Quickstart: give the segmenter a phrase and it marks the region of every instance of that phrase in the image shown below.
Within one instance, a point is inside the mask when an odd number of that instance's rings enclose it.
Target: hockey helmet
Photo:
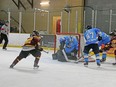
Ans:
[[[114,29],[114,32],[116,32],[116,29]]]
[[[9,21],[7,20],[5,20],[5,23],[9,23]]]
[[[39,32],[35,30],[34,30],[32,34],[32,36],[39,36]]]
[[[92,29],[92,26],[91,25],[87,25],[86,29],[87,28],[88,29]]]
[[[9,22],[10,21],[6,20],[4,21],[4,22],[7,27]]]

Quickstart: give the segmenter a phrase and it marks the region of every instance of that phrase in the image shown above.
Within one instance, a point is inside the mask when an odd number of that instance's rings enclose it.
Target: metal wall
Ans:
[[[85,14],[86,21],[85,19],[85,25],[91,24],[93,27],[97,27],[101,29],[103,31],[109,34],[109,32],[114,31],[112,30],[116,29],[116,9],[115,9],[116,7],[115,2],[116,4],[116,0],[85,0],[85,6],[90,6],[92,8],[93,12],[92,14],[92,11],[89,9],[85,9],[86,13]]]
[[[41,35],[43,36],[42,40],[41,45],[45,47],[54,47],[54,45],[55,35]]]

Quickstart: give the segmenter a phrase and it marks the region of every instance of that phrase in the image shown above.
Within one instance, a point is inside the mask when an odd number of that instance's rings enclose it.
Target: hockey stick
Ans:
[[[80,49],[79,47],[81,56],[78,57],[76,62],[79,63],[77,62],[82,62],[83,59],[84,61],[84,54],[82,49],[85,49],[81,47],[83,46],[80,45]],[[88,55],[88,58],[90,58],[95,54],[91,54],[92,51],[91,51],[88,53],[92,55]],[[76,38],[80,43],[81,44],[81,41],[78,40],[80,40],[76,35]],[[85,43],[84,41],[84,45],[85,47]],[[79,37],[80,37],[80,36],[79,35]]]
[[[44,50],[42,51],[48,54],[49,52]]]
[[[82,56],[78,58],[78,60],[74,63],[82,62],[84,59],[84,55],[82,53]],[[90,54],[92,55],[88,55],[88,59],[92,58],[91,57],[95,55],[96,54]],[[95,60],[90,60],[90,62],[95,62]],[[90,51],[89,54],[91,53]]]

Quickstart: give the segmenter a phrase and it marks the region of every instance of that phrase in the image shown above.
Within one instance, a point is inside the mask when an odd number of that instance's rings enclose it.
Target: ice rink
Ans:
[[[77,63],[64,62],[60,62],[56,60],[52,60],[52,55],[53,51],[49,51],[49,53],[47,54],[43,52],[42,51],[42,56],[39,65],[40,65],[39,69],[33,69],[33,65],[34,59],[31,55],[25,59],[21,60],[14,68],[15,69],[10,69],[9,66],[18,55],[21,49],[22,48],[10,48],[9,46],[8,50],[5,51],[0,48],[0,87],[115,87],[116,85],[116,66],[114,66],[110,63],[114,62],[114,59],[112,58],[108,58],[106,62],[101,65],[101,67],[98,67],[95,62],[89,63],[89,65],[88,67],[84,67],[82,62],[81,64],[81,62],[77,64]]]

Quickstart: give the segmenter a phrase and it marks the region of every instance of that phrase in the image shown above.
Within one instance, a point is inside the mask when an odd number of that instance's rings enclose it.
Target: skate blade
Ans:
[[[84,67],[88,67],[88,65],[84,65]]]
[[[40,67],[33,67],[33,69],[38,69]]]

